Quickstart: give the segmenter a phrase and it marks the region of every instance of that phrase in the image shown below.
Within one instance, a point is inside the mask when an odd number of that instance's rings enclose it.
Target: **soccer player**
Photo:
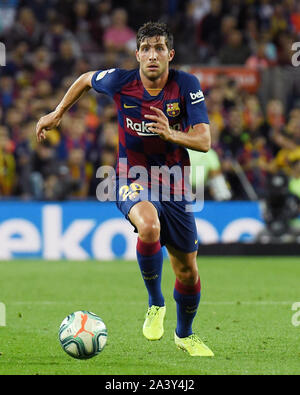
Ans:
[[[163,324],[166,311],[165,303],[161,288],[163,258],[162,245],[166,246],[176,278],[174,290],[174,297],[177,307],[177,324],[174,335],[176,345],[193,356],[213,356],[213,353],[192,330],[192,325],[200,300],[201,287],[196,258],[198,246],[197,232],[193,213],[187,209],[185,194],[181,200],[174,197],[185,189],[185,180],[170,176],[168,183],[162,174],[152,173],[153,168],[183,169],[190,164],[187,148],[198,151],[207,152],[210,148],[210,136],[209,123],[203,95],[197,78],[187,73],[170,69],[169,64],[174,57],[173,37],[165,24],[149,22],[140,28],[137,35],[136,57],[140,68],[133,70],[111,69],[85,73],[76,80],[55,110],[38,121],[36,133],[39,141],[45,139],[47,130],[58,126],[64,113],[79,99],[82,94],[92,88],[113,98],[118,108],[119,138],[119,155],[115,180],[116,188],[117,206],[133,226],[138,234],[137,247],[137,259],[149,297],[149,306],[143,327],[143,335],[150,340],[158,340],[163,336],[164,330]],[[149,177],[147,184],[131,177],[130,170],[137,166],[145,170]],[[158,183],[170,187],[170,199],[163,199],[161,191],[151,194],[152,186]]]

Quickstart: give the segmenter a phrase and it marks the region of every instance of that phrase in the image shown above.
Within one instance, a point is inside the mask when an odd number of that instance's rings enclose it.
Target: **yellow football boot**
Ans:
[[[195,356],[212,357],[214,356],[214,354],[202,341],[197,335],[193,334],[189,336],[184,338],[180,338],[174,333],[175,344],[176,344],[178,348],[188,352],[191,356]]]
[[[163,336],[164,332],[163,324],[165,315],[166,313],[166,306],[161,306],[163,307],[153,305],[152,306],[148,308],[148,309],[143,327],[143,335],[149,340],[158,340]]]

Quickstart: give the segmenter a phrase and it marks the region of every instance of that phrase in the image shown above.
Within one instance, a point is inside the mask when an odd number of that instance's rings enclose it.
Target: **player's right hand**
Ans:
[[[61,117],[58,113],[57,111],[54,111],[50,113],[40,118],[40,119],[37,124],[36,129],[36,137],[38,142],[39,142],[43,141],[46,137],[46,132],[49,130],[53,129],[59,125],[61,121]]]

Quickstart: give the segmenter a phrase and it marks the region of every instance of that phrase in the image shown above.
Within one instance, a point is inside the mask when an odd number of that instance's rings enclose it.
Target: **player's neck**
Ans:
[[[166,70],[158,79],[152,80],[148,79],[143,73],[140,69],[140,75],[141,81],[144,87],[149,93],[157,91],[158,92],[162,90],[165,86],[168,80],[169,70]]]

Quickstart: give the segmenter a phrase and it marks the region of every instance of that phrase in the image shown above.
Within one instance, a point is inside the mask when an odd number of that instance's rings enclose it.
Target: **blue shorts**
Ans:
[[[168,244],[178,250],[186,253],[193,252],[198,250],[198,238],[195,220],[193,212],[186,212],[186,205],[190,203],[185,200],[179,201],[169,200],[171,201],[161,201],[158,199],[152,199],[151,201],[150,191],[144,188],[141,194],[137,187],[133,185],[134,183],[124,187],[120,196],[120,190],[119,185],[117,182],[116,195],[117,200],[116,202],[117,206],[126,218],[134,227],[134,231],[137,232],[136,228],[131,222],[128,216],[131,209],[135,204],[141,201],[149,201],[154,205],[157,210],[161,228],[160,241],[162,246]]]

